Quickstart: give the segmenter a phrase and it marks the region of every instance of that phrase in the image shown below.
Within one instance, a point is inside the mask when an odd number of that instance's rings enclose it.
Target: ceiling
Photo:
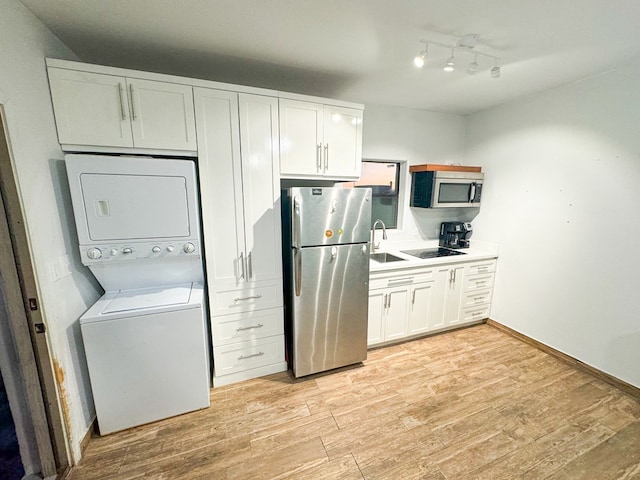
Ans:
[[[193,77],[341,99],[361,103],[406,107],[461,114],[468,114],[615,67],[640,54],[640,1],[632,0],[390,0],[20,0],[83,61],[93,63]],[[474,75],[466,75],[466,66],[474,57],[465,51],[456,52],[457,70],[448,74],[441,69],[452,50],[431,45],[424,69],[414,68],[412,60],[424,46],[421,39],[452,45],[464,34],[478,34],[475,50],[500,58],[501,77],[493,80],[488,72],[495,62],[479,55],[480,71]]]

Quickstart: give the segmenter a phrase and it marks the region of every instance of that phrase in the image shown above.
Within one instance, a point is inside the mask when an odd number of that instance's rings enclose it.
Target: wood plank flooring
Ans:
[[[363,365],[294,381],[286,372],[212,390],[210,408],[91,440],[79,465],[72,470],[70,480],[109,479],[343,479],[599,479],[640,479],[640,402],[614,387],[488,325],[482,325],[371,351]]]

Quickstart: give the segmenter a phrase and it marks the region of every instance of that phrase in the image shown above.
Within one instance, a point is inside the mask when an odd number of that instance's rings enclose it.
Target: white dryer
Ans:
[[[209,406],[209,380],[208,335],[205,322],[203,294],[203,275],[196,175],[194,161],[181,159],[72,154],[65,157],[82,261],[89,268],[105,290],[105,294],[79,319],[100,433],[105,434]]]

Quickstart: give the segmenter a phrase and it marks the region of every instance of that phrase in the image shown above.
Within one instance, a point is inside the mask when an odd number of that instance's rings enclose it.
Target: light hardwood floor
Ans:
[[[482,325],[371,351],[363,365],[295,381],[287,374],[279,374],[211,390],[211,408],[91,440],[79,465],[71,472],[70,480],[103,479],[363,479],[607,479],[640,478],[640,402],[627,394],[490,326]]]

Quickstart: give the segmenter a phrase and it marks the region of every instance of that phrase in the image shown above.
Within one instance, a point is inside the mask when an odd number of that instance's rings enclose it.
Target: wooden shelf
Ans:
[[[481,172],[481,167],[471,166],[452,165],[434,164],[424,164],[420,165],[416,165],[410,166],[410,173],[428,171],[448,171],[471,172]]]

